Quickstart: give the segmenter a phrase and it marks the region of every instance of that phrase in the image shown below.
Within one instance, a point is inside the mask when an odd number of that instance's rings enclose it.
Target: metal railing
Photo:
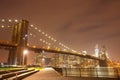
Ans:
[[[62,72],[63,76],[70,76],[83,77],[98,77],[111,78],[120,78],[120,68],[106,68],[102,67],[104,68],[62,68]]]

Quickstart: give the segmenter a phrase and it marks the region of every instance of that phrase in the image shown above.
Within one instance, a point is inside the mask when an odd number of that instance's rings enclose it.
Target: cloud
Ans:
[[[98,41],[101,40],[106,40],[113,39],[117,37],[119,37],[120,39],[120,32],[115,32],[110,34],[109,34],[105,36],[103,36],[98,39]]]
[[[70,22],[60,27],[59,31],[65,31],[69,30],[72,25],[72,22]]]
[[[96,25],[92,25],[81,27],[77,30],[78,33],[89,32],[93,30],[94,30],[104,27],[104,24],[100,24]]]
[[[101,15],[98,15],[102,13],[103,14],[107,7],[108,5],[109,7],[109,3],[110,4],[114,1],[103,0],[99,0],[101,1],[96,1],[92,2],[90,1],[87,3],[86,4],[89,4],[87,5],[78,6],[76,7],[78,11],[77,11],[73,13],[77,13],[76,12],[78,13],[72,17],[68,20],[62,25],[61,26],[58,30],[63,31],[68,31],[72,28],[70,27],[76,27],[73,25],[78,24],[79,24],[79,23],[88,19],[91,19],[88,17],[92,17],[92,15],[94,19],[94,16],[101,17]],[[91,26],[90,24],[91,27],[87,27],[89,28],[87,29],[88,28],[79,30],[77,31],[82,31],[80,32],[88,30],[91,29],[89,30],[94,29],[100,27],[99,25],[95,25]],[[85,8],[82,10],[81,7]],[[85,4],[85,0],[83,3],[84,4]]]

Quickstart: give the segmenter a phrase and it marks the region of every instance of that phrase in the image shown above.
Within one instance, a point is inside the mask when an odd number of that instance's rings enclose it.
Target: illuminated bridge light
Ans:
[[[62,43],[61,46],[64,46]]]
[[[61,45],[61,43],[58,44]]]
[[[60,51],[60,48],[56,49],[59,51]]]
[[[25,34],[25,37],[28,37],[28,34]]]
[[[51,45],[51,43],[48,43],[48,45]]]
[[[57,40],[54,40],[55,43]]]
[[[45,36],[48,36],[46,33]]]
[[[33,47],[34,48],[36,48],[35,44]]]
[[[50,46],[47,46],[47,49],[50,49]]]
[[[43,31],[42,34],[45,34]]]
[[[27,46],[30,46],[29,42],[28,44],[27,42]]]
[[[4,28],[6,26],[3,25],[0,27]]]
[[[48,43],[46,40],[45,42],[46,46]]]
[[[32,33],[30,33],[30,36],[32,36]]]
[[[52,37],[51,40],[54,40]]]
[[[45,46],[42,46],[42,48],[45,48]]]
[[[74,50],[71,51],[74,52]]]
[[[37,27],[34,28],[37,30]]]
[[[9,18],[8,22],[12,22],[11,18],[10,20]]]
[[[45,43],[45,40],[43,40],[43,43]]]
[[[9,24],[7,27],[10,28]]]
[[[63,51],[66,51],[66,49],[63,49]]]
[[[37,30],[40,32],[41,32],[41,30]]]
[[[42,41],[42,39],[39,40]]]
[[[18,20],[16,19],[13,21],[18,22]]]
[[[51,38],[51,36],[47,37],[50,38]]]
[[[1,22],[5,22],[5,19],[2,19]]]
[[[33,23],[32,25],[31,23],[30,27],[34,27]]]

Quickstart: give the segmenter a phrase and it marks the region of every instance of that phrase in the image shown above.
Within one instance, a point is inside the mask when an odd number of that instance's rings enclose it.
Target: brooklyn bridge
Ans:
[[[111,61],[107,56],[105,47],[104,46],[100,52],[99,52],[97,48],[95,49],[96,51],[96,55],[92,55],[86,54],[86,52],[81,53],[72,49],[55,39],[51,36],[45,32],[44,32],[35,25],[30,23],[28,20],[14,20],[8,19],[10,20],[2,19],[0,23],[1,27],[0,28],[1,30],[5,30],[5,29],[9,28],[12,30],[12,34],[11,41],[0,40],[0,49],[3,49],[9,51],[9,53],[7,63],[9,65],[17,65],[26,66],[28,61],[27,62],[27,57],[26,53],[28,53],[28,51],[34,51],[34,55],[35,54],[43,55],[42,57],[41,60],[44,61],[48,59],[46,58],[48,57],[44,56],[45,53],[53,54],[54,52],[54,57],[53,57],[50,59],[52,63],[48,65],[56,68],[88,68],[105,67],[112,67],[114,66],[114,62]],[[33,44],[28,41],[31,39],[37,42],[35,43],[37,44]],[[66,72],[64,72],[65,71],[67,71],[67,69],[63,69],[63,70],[63,75],[67,76]],[[96,70],[95,68],[93,71]],[[41,63],[42,62],[38,63],[41,64]],[[44,63],[43,65],[45,65]],[[37,62],[36,63],[37,65]]]
[[[64,57],[67,56],[67,57],[69,56],[73,56],[85,59],[89,59],[93,62],[99,62],[97,63],[101,66],[107,66],[106,61],[106,57],[105,53],[103,53],[104,57],[100,57],[100,54],[99,57],[93,56],[91,55],[78,53],[77,51],[73,50],[61,43],[56,40],[49,35],[44,32],[43,32],[37,27],[32,24],[30,26],[29,21],[25,20],[21,20],[14,22],[16,21],[12,22],[11,20],[8,20],[8,22],[3,19],[2,21],[1,19],[1,23],[4,24],[8,24],[8,23],[10,24],[6,26],[2,25],[1,28],[3,28],[3,29],[7,27],[11,27],[13,31],[11,41],[2,41],[1,40],[0,45],[1,50],[2,48],[8,50],[9,50],[9,54],[8,63],[11,65],[16,64],[16,60],[17,62],[17,64],[20,65],[23,63],[23,51],[27,49],[28,50],[29,50],[40,53],[44,51],[45,52],[55,53],[55,54],[59,55],[63,55]],[[28,40],[30,36],[36,36],[38,37],[40,42],[38,47],[35,45],[31,46],[29,42],[28,44]],[[42,39],[41,35],[33,35],[33,33],[29,32],[32,30],[37,30],[35,31],[39,34],[43,34],[42,36],[46,37],[44,38],[46,39]],[[47,39],[50,39],[51,41],[52,42],[47,42]],[[26,60],[27,61],[25,58],[24,64],[26,64]],[[12,25],[12,26],[9,25],[13,24]],[[45,46],[40,46],[43,45]],[[59,59],[58,57],[57,59]]]

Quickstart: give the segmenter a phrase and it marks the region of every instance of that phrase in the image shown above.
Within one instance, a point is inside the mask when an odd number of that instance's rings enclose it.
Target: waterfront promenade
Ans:
[[[108,78],[110,79],[106,78],[89,78],[83,77],[85,78],[77,77],[66,77],[62,76],[58,73],[52,68],[46,68],[42,70],[22,80],[118,80],[120,79],[116,79]]]

